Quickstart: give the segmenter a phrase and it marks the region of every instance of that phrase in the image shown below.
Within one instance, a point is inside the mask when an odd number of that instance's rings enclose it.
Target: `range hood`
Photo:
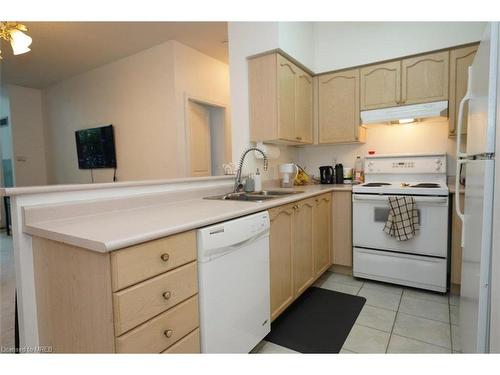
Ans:
[[[424,103],[423,104],[407,105],[373,110],[361,111],[361,120],[362,124],[397,122],[404,123],[413,122],[410,120],[418,120],[430,118],[447,118],[448,114],[448,101],[438,101],[440,102]]]

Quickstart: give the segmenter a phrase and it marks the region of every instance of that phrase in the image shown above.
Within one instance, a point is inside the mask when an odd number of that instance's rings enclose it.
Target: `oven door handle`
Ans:
[[[353,201],[388,201],[389,196],[379,195],[363,195],[353,194]],[[425,203],[447,203],[448,201],[448,197],[429,197],[413,196],[413,197],[418,204],[420,202]],[[393,195],[396,196],[398,195]]]

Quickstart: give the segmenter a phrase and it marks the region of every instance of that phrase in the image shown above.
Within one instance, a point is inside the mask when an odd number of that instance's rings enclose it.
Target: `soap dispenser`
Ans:
[[[255,175],[254,178],[254,192],[258,192],[262,191],[262,181],[260,172],[258,167]]]

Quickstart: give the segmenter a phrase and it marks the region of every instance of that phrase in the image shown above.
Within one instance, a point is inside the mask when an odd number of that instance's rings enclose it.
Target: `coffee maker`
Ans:
[[[320,171],[320,180],[321,184],[333,184],[334,182],[334,170],[332,166],[321,166],[319,167]]]
[[[294,181],[297,176],[298,172],[298,168],[296,164],[292,163],[288,163],[286,164],[281,164],[279,167],[279,171],[281,178],[280,180],[282,189],[283,188],[292,188],[294,185]]]

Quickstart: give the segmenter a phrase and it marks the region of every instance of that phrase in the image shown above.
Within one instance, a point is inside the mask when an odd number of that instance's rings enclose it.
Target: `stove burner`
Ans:
[[[409,187],[420,188],[439,188],[440,186],[439,184],[435,183],[418,183],[420,184],[412,185]]]
[[[374,182],[372,183],[366,183],[361,186],[366,187],[379,187],[388,185],[392,185],[390,183]]]

